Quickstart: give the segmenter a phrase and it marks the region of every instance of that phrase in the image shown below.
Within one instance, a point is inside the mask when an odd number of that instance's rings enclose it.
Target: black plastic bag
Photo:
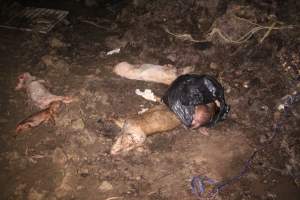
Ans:
[[[217,100],[220,104],[220,106],[217,112],[209,123],[204,126],[213,126],[218,122],[226,119],[228,113],[231,107],[225,103],[224,90],[222,86],[216,79],[211,76],[207,75],[203,75],[187,74],[178,77],[171,85],[163,96],[162,100],[179,118],[186,127],[191,127],[193,121],[193,117],[196,105],[202,105],[214,102]]]

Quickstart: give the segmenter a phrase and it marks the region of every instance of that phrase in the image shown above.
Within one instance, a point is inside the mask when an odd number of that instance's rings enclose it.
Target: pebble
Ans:
[[[87,168],[83,168],[82,170],[81,168],[79,174],[80,172],[80,176],[85,177],[87,177],[89,174],[89,170]]]
[[[41,192],[41,193],[36,191],[36,190],[32,188],[29,192],[28,197],[27,199],[30,200],[43,200],[45,195],[45,192]]]
[[[103,191],[109,191],[113,189],[113,188],[112,184],[107,181],[103,181],[99,187],[100,190]]]
[[[243,84],[244,89],[245,88],[249,88],[250,81],[245,81]]]
[[[57,38],[52,38],[50,41],[50,46],[53,48],[59,48],[67,46],[66,44]]]
[[[215,63],[214,62],[210,63],[210,66],[208,66],[212,69],[217,69],[218,67],[219,66]]]
[[[264,143],[268,141],[268,139],[266,135],[261,135],[259,138],[260,143]]]
[[[77,130],[83,130],[85,127],[85,125],[82,119],[78,119],[74,121],[73,121],[71,125],[72,129]]]
[[[66,163],[67,159],[67,157],[61,148],[56,148],[54,151],[52,158],[53,163],[61,165],[64,165]]]

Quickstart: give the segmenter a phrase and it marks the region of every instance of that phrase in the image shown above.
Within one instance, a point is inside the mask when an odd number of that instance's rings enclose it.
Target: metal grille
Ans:
[[[17,12],[4,22],[0,23],[0,27],[11,29],[14,29],[26,31],[35,31],[46,34],[47,33],[53,29],[55,25],[64,19],[69,13],[68,11],[60,10],[48,9],[42,8],[24,7],[24,8]]]

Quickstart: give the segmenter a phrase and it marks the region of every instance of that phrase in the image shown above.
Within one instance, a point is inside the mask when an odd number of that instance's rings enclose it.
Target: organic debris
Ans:
[[[113,50],[112,50],[106,53],[106,55],[111,55],[120,53],[120,50],[122,49],[118,48]]]
[[[150,89],[145,89],[143,93],[140,89],[136,89],[135,92],[136,94],[143,97],[144,99],[155,102],[160,101],[160,98],[155,95],[154,94]]]

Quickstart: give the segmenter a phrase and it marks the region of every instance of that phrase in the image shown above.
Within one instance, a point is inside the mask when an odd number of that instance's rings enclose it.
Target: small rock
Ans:
[[[101,71],[98,67],[95,71],[95,74],[98,75],[102,72]]]
[[[250,81],[245,81],[243,84],[244,89],[245,88],[249,88]]]
[[[80,190],[84,189],[84,186],[78,186],[77,185],[76,190]]]
[[[85,125],[82,119],[78,119],[74,121],[73,121],[71,125],[74,130],[83,130],[85,127]]]
[[[66,44],[57,38],[52,38],[50,41],[50,46],[53,48],[61,48],[67,46]]]
[[[80,169],[80,173],[79,171],[80,176],[85,177],[87,177],[89,174],[89,170],[86,168]]]
[[[67,159],[67,157],[61,148],[56,148],[54,151],[52,158],[52,160],[55,164],[64,165],[66,163]]]
[[[28,196],[28,198],[26,199],[31,200],[40,200],[44,199],[45,193],[46,192],[38,192],[34,189],[32,189],[34,188],[30,189]]]
[[[100,190],[103,191],[109,191],[113,189],[113,186],[107,181],[103,181],[99,187]]]
[[[15,187],[14,195],[18,197],[24,196],[22,195],[24,194],[26,190],[26,187],[27,185],[23,183],[19,185],[17,185],[16,189]]]
[[[81,143],[83,146],[94,144],[97,138],[96,134],[92,133],[94,132],[89,131],[86,129],[83,130],[85,131],[82,131],[79,137],[78,138],[78,139]]]
[[[277,110],[281,111],[284,110],[285,107],[284,104],[281,104],[277,106]]]
[[[266,135],[261,135],[259,138],[260,143],[264,143],[268,141],[268,139]]]
[[[210,68],[215,70],[216,68],[217,70],[218,66],[216,63],[213,62],[209,64],[211,65],[209,66]]]
[[[167,56],[167,60],[168,58],[170,61],[175,62],[176,60],[176,55],[175,54],[171,54]]]
[[[46,54],[48,55],[44,55],[41,59],[41,62],[45,64],[49,69],[53,69],[58,70],[61,72],[64,72],[65,74],[69,73],[70,67],[70,66],[65,59],[60,58],[56,56],[53,56],[49,54]]]
[[[226,92],[227,94],[231,92],[231,88],[229,87],[225,90],[225,94]]]
[[[269,192],[268,191],[267,196],[268,198],[272,199],[276,199],[277,195]]]
[[[72,192],[74,187],[73,184],[75,182],[74,177],[72,174],[74,174],[74,169],[67,168],[67,170],[58,186],[55,190],[55,194],[58,199],[62,199],[66,196]]]
[[[256,174],[252,172],[250,172],[247,174],[247,178],[253,181],[255,181],[259,179],[259,176]]]

